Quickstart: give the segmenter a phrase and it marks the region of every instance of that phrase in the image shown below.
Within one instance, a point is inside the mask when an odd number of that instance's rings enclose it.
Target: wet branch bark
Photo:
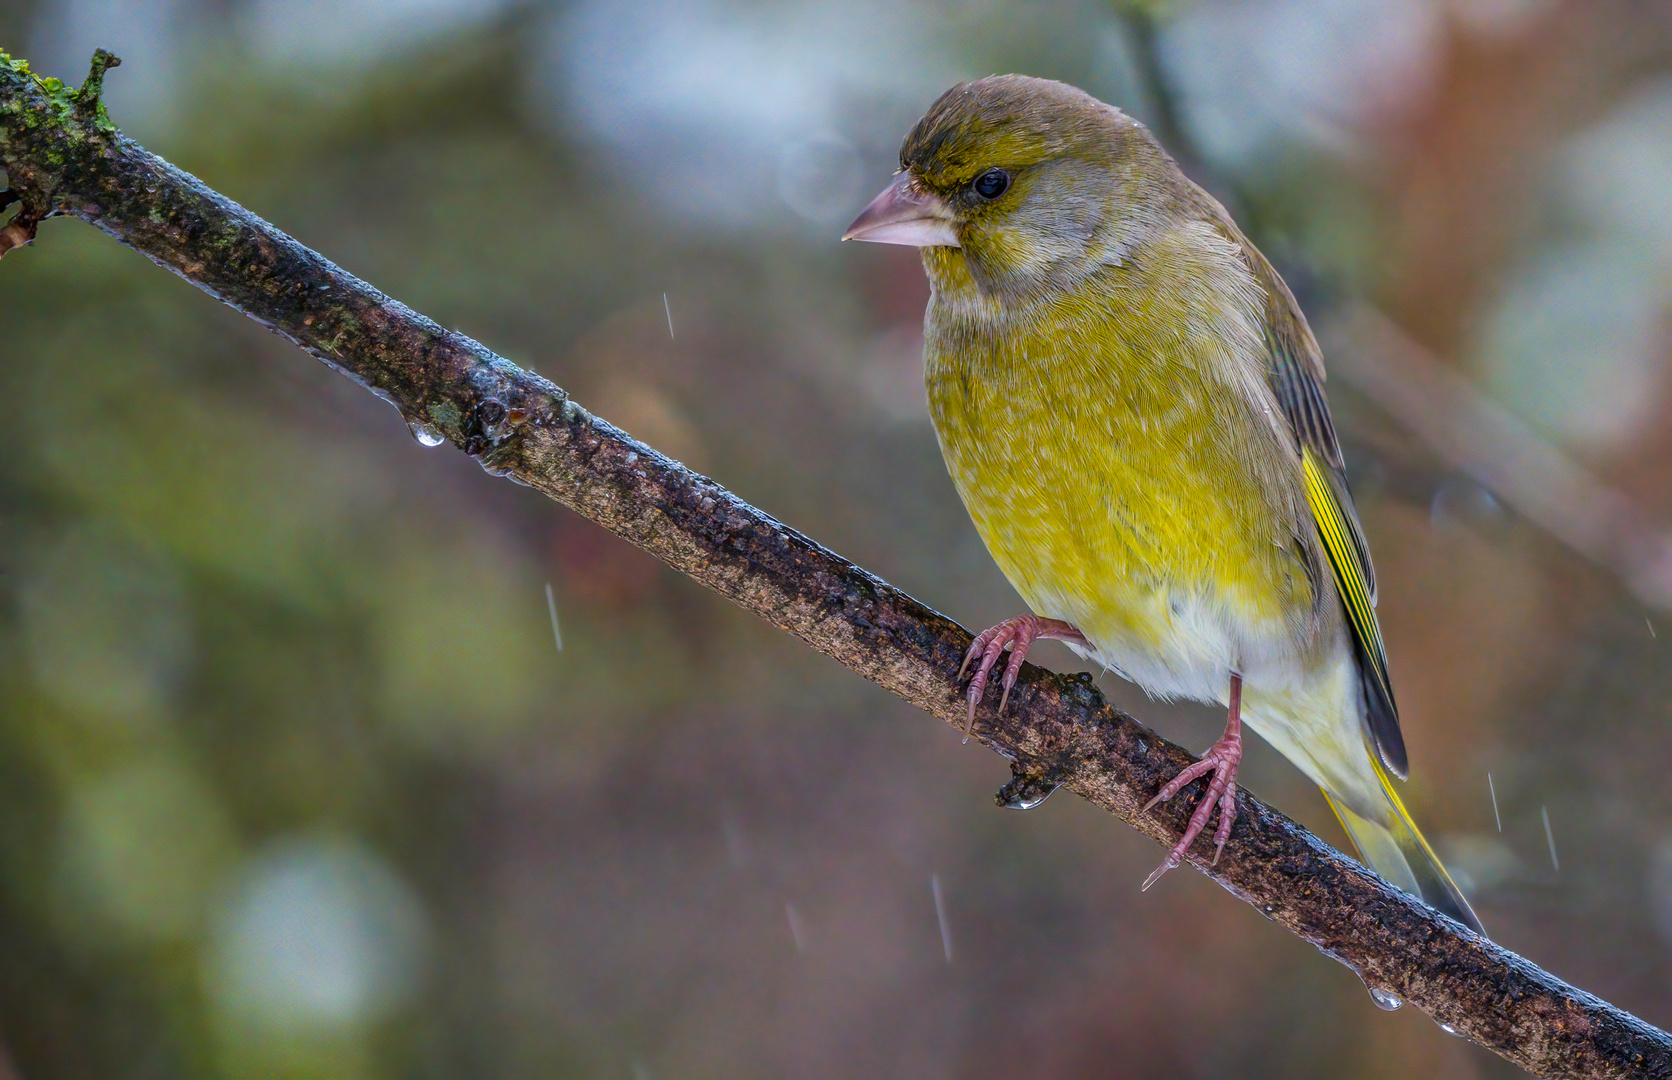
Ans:
[[[954,674],[971,635],[953,622],[583,409],[555,385],[403,306],[118,133],[98,104],[100,81],[115,59],[101,51],[80,91],[39,77],[0,53],[0,161],[12,189],[0,201],[22,205],[0,232],[0,253],[32,240],[37,222],[52,215],[78,216],[268,328],[395,405],[414,427],[429,428],[497,474],[525,484],[580,513],[932,715],[958,726],[963,710]],[[1239,819],[1217,868],[1189,860],[1224,888],[1381,988],[1541,1077],[1672,1077],[1672,1037],[1445,918],[1337,852],[1289,819],[1239,790]],[[975,737],[1012,762],[1013,777],[999,801],[1025,805],[1060,784],[1165,845],[1176,839],[1193,798],[1139,816],[1143,801],[1193,758],[1110,706],[1086,676],[1057,676],[1029,665],[1001,718],[988,705],[978,713]]]

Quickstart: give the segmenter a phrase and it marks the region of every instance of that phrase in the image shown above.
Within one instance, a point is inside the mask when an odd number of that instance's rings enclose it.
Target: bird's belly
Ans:
[[[1284,682],[1303,660],[1314,590],[1296,546],[1295,527],[1268,486],[1248,465],[1249,449],[1219,417],[1103,408],[1078,414],[1062,401],[1021,402],[1012,396],[999,410],[937,400],[932,384],[931,401],[950,471],[978,531],[1003,572],[1034,612],[1075,625],[1091,644],[1088,654],[1158,697],[1224,701],[1230,672],[1268,671]]]
[[[1091,644],[1089,655],[1160,698],[1224,701],[1230,672],[1267,672],[1278,681],[1288,681],[1306,644],[1300,633],[1311,607],[1311,586],[1288,529],[1226,455],[1206,454],[1198,446],[1193,454],[1145,464],[1106,458],[1067,463],[1043,473],[1021,460],[999,474],[1015,478],[1007,487],[959,483],[974,522],[999,566],[1034,612],[1075,625]]]
[[[1165,340],[1144,333],[1145,311],[1116,309],[1126,295],[1118,290],[1100,299],[1094,323],[1046,318],[993,335],[936,328],[933,308],[926,348],[928,403],[949,472],[986,546],[1018,592],[1037,613],[1069,622],[1089,640],[1092,654],[1157,697],[1225,700],[1230,671],[1286,670],[1308,646],[1315,591],[1299,544],[1305,503],[1287,447],[1263,410],[1229,389],[1197,339]]]
[[[1227,697],[1231,671],[1266,685],[1291,685],[1304,679],[1304,659],[1291,622],[1277,615],[1262,615],[1253,604],[1239,603],[1208,588],[1177,583],[1158,587],[1123,587],[1120,581],[1112,581],[1094,596],[1068,594],[1047,588],[1027,590],[1023,598],[1039,613],[1071,623],[1086,637],[1090,646],[1079,650],[1086,658],[1110,668],[1154,697],[1224,703]]]

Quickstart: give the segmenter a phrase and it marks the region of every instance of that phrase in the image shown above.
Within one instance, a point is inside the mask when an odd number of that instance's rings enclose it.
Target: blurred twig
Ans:
[[[954,623],[579,407],[561,389],[397,303],[121,135],[89,101],[0,54],[0,161],[31,222],[59,213],[80,217],[269,328],[397,406],[410,425],[443,435],[493,473],[535,487],[951,725],[962,724],[963,701],[953,674],[971,635]],[[1290,820],[1239,790],[1236,830],[1216,868],[1191,861],[1233,893],[1380,987],[1539,1075],[1571,1077],[1672,1076],[1672,1037],[1451,922],[1327,846]],[[1138,814],[1144,799],[1192,758],[1108,705],[1086,676],[1059,676],[1028,666],[1002,718],[985,706],[978,715],[977,737],[1012,762],[1016,790],[1064,785],[1162,843],[1172,843],[1192,803],[1182,799],[1153,815]]]
[[[1329,351],[1333,369],[1457,468],[1500,497],[1508,505],[1584,557],[1616,573],[1644,604],[1663,610],[1672,607],[1672,540],[1627,496],[1609,486],[1478,391],[1466,379],[1438,361],[1380,312],[1363,303],[1354,305],[1324,327],[1323,337],[1340,343]]]
[[[1184,131],[1178,114],[1177,97],[1162,58],[1157,15],[1149,3],[1128,2],[1117,6],[1117,13],[1131,38],[1141,90],[1148,106],[1146,120],[1155,137],[1175,155],[1181,166],[1194,175],[1198,174],[1198,159],[1193,144]]]

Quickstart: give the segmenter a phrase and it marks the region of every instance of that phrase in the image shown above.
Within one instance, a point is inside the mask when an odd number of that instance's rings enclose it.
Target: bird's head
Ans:
[[[901,172],[849,227],[843,239],[918,246],[932,278],[967,273],[984,292],[1032,292],[1046,283],[1065,284],[1092,266],[1120,260],[1121,253],[1155,214],[1170,174],[1164,153],[1141,124],[1078,89],[1055,81],[1005,74],[958,84],[941,96],[907,136],[901,148]]]

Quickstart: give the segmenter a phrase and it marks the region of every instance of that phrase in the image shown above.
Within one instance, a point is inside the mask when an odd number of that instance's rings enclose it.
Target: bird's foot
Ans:
[[[1079,631],[1066,622],[1030,614],[1014,617],[985,631],[974,639],[958,672],[959,679],[979,656],[980,662],[970,681],[966,694],[968,710],[965,732],[966,743],[973,727],[975,712],[987,686],[990,673],[1008,647],[1011,655],[1001,680],[1002,690],[998,711],[1002,712],[1033,642],[1044,639],[1057,639],[1085,645],[1089,643]]]
[[[1204,774],[1213,773],[1207,789],[1192,815],[1182,836],[1163,861],[1144,882],[1140,889],[1146,890],[1168,871],[1179,865],[1189,847],[1208,825],[1216,805],[1220,815],[1214,836],[1215,850],[1213,863],[1216,864],[1228,839],[1237,814],[1235,803],[1235,781],[1242,755],[1240,724],[1240,676],[1233,676],[1229,716],[1224,734],[1201,759],[1182,771],[1159,791],[1143,808],[1144,813],[1175,796],[1188,784]]]

